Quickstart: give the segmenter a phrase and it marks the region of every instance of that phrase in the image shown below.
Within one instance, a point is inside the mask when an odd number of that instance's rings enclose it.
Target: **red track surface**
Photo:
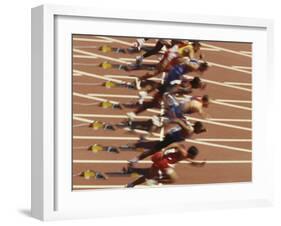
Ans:
[[[203,42],[202,52],[208,62],[212,65],[203,77],[208,84],[207,89],[203,91],[194,91],[192,95],[199,95],[208,94],[213,101],[207,110],[211,116],[211,120],[207,120],[204,124],[207,129],[206,133],[193,136],[189,144],[197,146],[201,153],[196,159],[201,160],[205,159],[209,162],[202,168],[194,167],[185,163],[178,164],[176,168],[179,178],[175,184],[188,184],[251,181],[252,157],[251,153],[252,125],[251,121],[252,117],[251,104],[252,97],[251,88],[252,77],[251,72],[251,43],[220,42]],[[113,118],[118,116],[123,117],[132,109],[121,110],[117,109],[105,109],[95,105],[98,101],[94,98],[100,98],[123,103],[137,99],[130,97],[125,98],[108,96],[109,95],[138,95],[136,90],[131,90],[124,88],[106,88],[100,84],[106,80],[101,80],[111,75],[132,76],[139,76],[145,74],[144,70],[128,72],[116,69],[102,69],[96,65],[106,60],[113,63],[117,60],[132,62],[138,54],[104,53],[97,49],[102,45],[109,45],[113,47],[122,47],[127,48],[129,43],[133,42],[136,38],[126,38],[114,37],[109,41],[103,37],[82,35],[73,35],[73,174],[88,169],[105,172],[120,172],[123,166],[126,166],[126,161],[140,153],[136,151],[129,151],[118,154],[104,152],[94,153],[88,150],[89,146],[96,144],[117,146],[122,144],[135,143],[132,139],[137,138],[139,134],[133,134],[121,129],[116,131],[95,130],[89,127],[91,120],[100,120],[104,122],[122,122],[124,118]],[[135,179],[133,177],[120,175],[103,180],[87,179],[77,176],[73,176],[73,189],[89,189],[122,186]],[[150,116],[156,113],[146,111],[140,115]],[[138,163],[139,167],[148,167],[150,163]],[[123,81],[133,81],[129,77],[117,78]],[[147,60],[158,60],[156,55]],[[193,113],[192,118],[203,118]],[[118,141],[109,137],[120,137]],[[103,115],[108,117],[97,117],[97,115]],[[93,74],[101,77],[92,77]],[[75,70],[82,72],[78,74]],[[109,163],[105,161],[113,160]],[[90,73],[85,75],[83,72]]]

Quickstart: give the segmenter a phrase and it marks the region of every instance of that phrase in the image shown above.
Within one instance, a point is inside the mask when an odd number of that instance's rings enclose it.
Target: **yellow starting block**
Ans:
[[[101,145],[96,144],[92,145],[89,149],[91,151],[95,153],[102,151],[103,151],[103,147]]]
[[[134,172],[129,175],[133,178],[137,178],[141,175],[135,172]]]
[[[100,47],[100,50],[104,53],[112,52],[112,48],[111,47],[107,45],[104,45]]]
[[[113,106],[113,104],[112,103],[108,101],[105,101],[101,103],[101,107],[106,108],[112,108]]]
[[[107,88],[111,88],[116,86],[116,83],[115,83],[111,81],[108,81],[104,83],[104,86]]]
[[[92,128],[96,130],[103,128],[104,125],[103,122],[98,121],[94,121],[91,125]]]
[[[100,66],[101,67],[104,69],[111,69],[112,68],[112,64],[108,62],[104,61],[106,62],[101,63]]]
[[[87,170],[83,172],[82,175],[84,178],[88,180],[94,177],[96,177],[96,173],[93,171],[91,170]]]

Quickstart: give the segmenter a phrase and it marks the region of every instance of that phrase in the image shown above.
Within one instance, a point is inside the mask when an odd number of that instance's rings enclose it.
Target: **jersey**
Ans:
[[[174,149],[170,149],[164,152],[158,152],[153,155],[152,155],[151,159],[153,163],[152,167],[160,170],[163,171],[168,168],[171,167],[175,167],[172,165],[182,160],[182,156],[180,152],[179,152]]]
[[[166,113],[167,117],[171,120],[178,118],[184,118],[184,115],[180,104],[176,98],[170,94],[165,94],[165,95]]]

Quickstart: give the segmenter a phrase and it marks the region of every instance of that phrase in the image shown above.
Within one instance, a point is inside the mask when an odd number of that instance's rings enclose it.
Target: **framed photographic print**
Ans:
[[[267,205],[272,204],[272,190],[271,167],[272,151],[267,147],[267,108],[272,102],[263,94],[269,91],[273,82],[272,65],[272,24],[270,20],[243,18],[185,15],[160,12],[117,12],[113,10],[91,9],[78,7],[45,5],[32,9],[32,216],[44,220],[153,213],[169,211],[186,211],[190,209],[226,208]]]

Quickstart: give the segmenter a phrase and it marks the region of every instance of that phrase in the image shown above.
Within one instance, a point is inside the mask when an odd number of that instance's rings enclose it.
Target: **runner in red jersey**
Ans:
[[[151,159],[153,163],[151,167],[145,170],[145,169],[136,168],[132,167],[128,167],[127,172],[131,173],[134,172],[147,172],[142,176],[134,181],[126,185],[126,187],[133,187],[140,184],[147,182],[149,184],[156,184],[160,181],[165,180],[165,183],[174,183],[177,178],[177,175],[174,169],[174,164],[175,164],[183,160],[189,161],[192,165],[199,166],[203,166],[205,163],[205,161],[198,162],[193,160],[199,153],[198,149],[194,146],[187,148],[186,144],[180,143],[173,143],[166,148],[152,155]]]

